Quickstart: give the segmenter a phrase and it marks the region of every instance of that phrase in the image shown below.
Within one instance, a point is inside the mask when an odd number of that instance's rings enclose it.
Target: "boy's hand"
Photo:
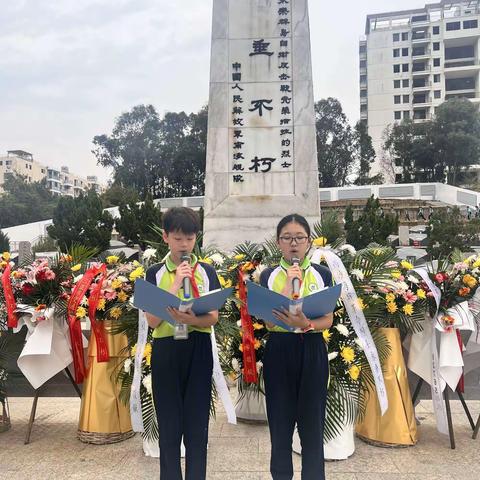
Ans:
[[[176,274],[173,286],[175,290],[176,291],[177,291],[181,288],[182,288],[184,278],[191,278],[193,271],[191,265],[187,262],[186,261],[178,265],[176,270]]]
[[[177,309],[172,307],[168,307],[167,310],[173,319],[178,323],[189,325],[196,325],[197,319],[196,315],[190,310],[185,312],[181,312]]]
[[[308,327],[310,323],[306,316],[304,315],[303,311],[299,310],[296,314],[291,313],[284,309],[281,311],[277,310],[273,310],[273,314],[277,319],[290,326],[296,328],[304,328]]]

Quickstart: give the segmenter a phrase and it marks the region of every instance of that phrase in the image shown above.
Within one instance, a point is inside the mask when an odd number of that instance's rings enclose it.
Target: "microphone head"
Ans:
[[[292,257],[291,261],[292,265],[299,265],[300,261],[300,259],[296,257]]]
[[[182,252],[181,259],[182,262],[190,262],[191,258],[190,254],[189,254],[186,252]]]

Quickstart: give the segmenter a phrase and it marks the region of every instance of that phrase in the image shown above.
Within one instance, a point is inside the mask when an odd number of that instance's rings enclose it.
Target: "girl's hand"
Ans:
[[[284,290],[281,292],[284,296],[291,297],[293,292],[292,284],[294,278],[298,278],[301,282],[302,278],[302,270],[299,265],[293,265],[286,270],[287,278],[287,279]]]
[[[196,325],[197,319],[196,315],[190,310],[189,310],[185,312],[181,312],[177,309],[172,307],[168,307],[167,310],[168,312],[174,320],[178,323],[189,325]]]
[[[310,325],[310,321],[308,319],[301,310],[294,314],[284,309],[281,311],[277,310],[273,310],[273,314],[277,319],[290,326],[296,328],[306,328]]]

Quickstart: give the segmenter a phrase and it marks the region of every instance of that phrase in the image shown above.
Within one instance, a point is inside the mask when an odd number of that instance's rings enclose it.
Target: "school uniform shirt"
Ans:
[[[302,272],[302,281],[300,291],[300,297],[304,297],[310,295],[328,287],[332,286],[332,275],[330,271],[327,267],[309,262],[311,261],[306,257],[300,265]],[[285,287],[287,280],[287,269],[292,265],[282,257],[279,266],[265,269],[260,276],[260,284],[264,287],[281,294]],[[271,328],[267,327],[268,330],[274,332],[289,332],[285,329],[279,326],[275,326]],[[312,333],[321,333],[321,331],[312,331]]]
[[[210,291],[222,288],[215,270],[211,265],[198,261],[195,255],[191,255],[191,265],[194,269],[194,276],[200,295],[201,296]],[[169,291],[175,279],[177,266],[172,260],[170,255],[168,255],[165,262],[153,265],[146,271],[146,280],[164,290]],[[164,338],[174,335],[174,327],[164,320],[160,325],[155,328],[152,334],[153,338]],[[188,332],[195,331],[206,333],[211,333],[211,327],[206,327],[202,328],[188,325]],[[176,295],[181,299],[185,299],[183,289],[184,288],[180,288]]]

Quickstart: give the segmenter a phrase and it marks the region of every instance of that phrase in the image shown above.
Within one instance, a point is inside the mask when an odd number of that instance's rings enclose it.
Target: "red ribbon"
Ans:
[[[191,282],[192,290],[194,298],[199,298],[200,296],[199,290],[195,277],[195,272],[197,268],[198,264],[199,263],[196,263],[193,268],[192,271]]]
[[[459,380],[456,391],[463,394],[465,385],[464,378],[463,367],[462,369],[462,374]],[[456,333],[459,346],[462,356],[463,358],[463,343],[460,330],[456,329]]]
[[[4,292],[7,310],[7,326],[10,328],[16,328],[18,324],[18,319],[16,313],[17,306],[13,292],[10,276],[11,270],[11,266],[9,262],[7,262],[7,265],[2,276],[2,285]]]
[[[93,267],[86,271],[82,279],[78,282],[73,290],[67,306],[67,316],[70,334],[73,360],[74,364],[75,382],[78,384],[82,383],[86,375],[81,327],[80,321],[76,317],[76,312],[85,294],[91,285],[94,279],[101,269]]]
[[[95,336],[97,349],[97,362],[109,362],[109,353],[105,330],[104,322],[100,321],[96,322],[96,314],[103,284],[107,276],[106,266],[104,263],[98,270],[98,272],[101,276],[91,293],[88,300],[89,310],[89,316],[91,323],[92,330]]]
[[[247,296],[245,284],[242,272],[239,272],[239,276],[238,280],[239,286],[239,296],[242,303],[240,310],[241,323],[243,335],[242,334],[243,357],[243,378],[246,383],[258,383],[258,378],[256,366],[255,341],[253,325],[251,317],[248,312],[247,303]]]

